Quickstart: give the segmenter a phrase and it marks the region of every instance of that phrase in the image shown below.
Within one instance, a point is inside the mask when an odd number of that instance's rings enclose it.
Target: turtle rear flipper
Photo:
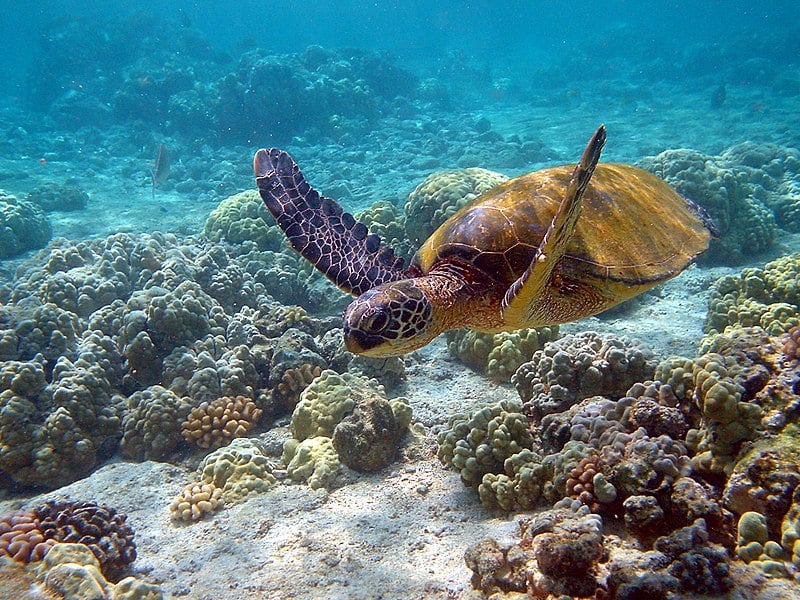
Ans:
[[[261,197],[285,234],[291,246],[345,292],[358,296],[377,285],[405,278],[402,258],[396,257],[392,248],[381,242],[377,235],[369,234],[366,226],[358,222],[334,200],[322,196],[307,183],[300,169],[288,153],[277,149],[259,149],[254,156],[254,168],[256,181]]]
[[[606,140],[606,129],[602,124],[590,139],[578,164],[572,174],[564,196],[530,264],[523,274],[508,288],[502,302],[503,317],[506,324],[524,327],[533,322],[544,324],[551,309],[547,292],[559,260],[564,255],[570,238],[574,232],[577,221],[580,214],[583,194],[593,174]]]

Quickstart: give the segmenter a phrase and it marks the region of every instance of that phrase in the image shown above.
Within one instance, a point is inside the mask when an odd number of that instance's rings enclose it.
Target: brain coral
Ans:
[[[723,332],[727,326],[751,327],[760,326],[774,336],[800,324],[800,254],[791,254],[767,263],[763,268],[744,268],[740,275],[722,277],[715,283],[708,301],[708,313],[704,329],[708,332]]]
[[[425,240],[450,216],[460,208],[480,195],[508,179],[504,175],[480,168],[467,168],[459,170],[449,170],[432,173],[411,192],[405,206],[406,222],[406,237],[415,247]]]
[[[21,200],[0,190],[0,259],[17,255],[27,250],[44,247],[52,236],[52,228],[43,211],[34,204],[25,200]]]

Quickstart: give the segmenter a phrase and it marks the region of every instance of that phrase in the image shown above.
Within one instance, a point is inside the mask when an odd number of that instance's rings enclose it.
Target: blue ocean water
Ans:
[[[582,1],[229,2],[59,1],[23,4],[0,0],[0,300],[0,597],[10,597],[13,581],[57,588],[31,569],[64,532],[50,521],[80,529],[90,515],[115,534],[92,550],[109,582],[130,574],[153,587],[151,598],[471,598],[500,590],[538,597],[631,597],[640,575],[655,564],[660,593],[757,589],[761,597],[798,594],[800,489],[796,461],[800,356],[800,10],[799,2]],[[361,220],[395,252],[370,262],[378,243],[358,228],[359,253],[347,246],[358,284],[398,274],[395,255],[408,261],[427,236],[458,207],[508,178],[576,161],[600,123],[609,133],[601,161],[627,163],[655,174],[708,212],[720,234],[684,273],[602,315],[553,329],[499,334],[449,333],[409,356],[375,359],[353,356],[343,344],[341,315],[351,300],[291,250],[256,191],[252,160],[258,148],[283,148],[296,160],[310,184]],[[598,229],[570,250],[586,265],[630,259],[653,279],[667,279],[663,248],[686,232],[665,230],[643,200],[622,236]],[[332,431],[302,440],[313,400],[328,394],[373,400],[394,429],[413,431],[342,450]],[[526,525],[512,530],[510,515],[554,507],[572,530],[606,544],[573,581],[545,559]],[[509,544],[482,563],[470,548],[485,535]],[[244,483],[219,480],[213,462],[246,464]],[[138,560],[116,513],[80,501],[124,510],[138,537]],[[304,256],[336,262],[341,253],[323,241]],[[503,420],[497,440],[483,430],[480,421]],[[671,548],[689,536],[705,554]],[[629,179],[620,193],[634,199],[641,181]],[[545,479],[527,487],[513,479],[521,473]],[[324,217],[304,206],[305,225]],[[720,382],[712,401],[702,382]],[[46,505],[51,490],[68,505]],[[640,550],[663,554],[650,565]],[[764,535],[741,533],[763,522]],[[640,553],[626,564],[621,549]],[[377,310],[364,321],[389,320]]]

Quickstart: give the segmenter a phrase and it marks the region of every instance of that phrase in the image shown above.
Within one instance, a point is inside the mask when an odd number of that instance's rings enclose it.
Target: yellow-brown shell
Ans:
[[[711,234],[696,207],[656,176],[632,166],[617,164],[599,164],[583,197],[582,211],[558,268],[559,275],[572,281],[590,284],[615,296],[627,288],[635,293],[636,288],[648,287],[673,276],[685,268],[692,259],[707,248]],[[455,259],[473,264],[505,288],[512,284],[527,268],[563,197],[574,166],[560,166],[531,173],[508,181],[480,196],[452,216],[435,231],[418,250],[413,263],[425,273],[442,260]]]

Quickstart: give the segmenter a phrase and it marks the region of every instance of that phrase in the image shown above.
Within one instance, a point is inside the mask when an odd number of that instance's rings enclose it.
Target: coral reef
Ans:
[[[776,236],[776,225],[773,213],[759,200],[752,195],[752,188],[748,183],[746,175],[737,171],[719,157],[709,156],[697,151],[685,150],[668,150],[654,157],[647,157],[638,162],[639,166],[654,173],[675,187],[677,191],[701,205],[708,211],[721,233],[719,240],[712,240],[709,251],[699,260],[709,262],[724,262],[736,264],[754,252],[764,251],[772,245]]]
[[[330,437],[318,436],[302,440],[290,439],[285,442],[283,452],[282,461],[286,466],[288,475],[295,481],[305,481],[313,490],[330,485],[338,471],[340,463],[337,452]]]
[[[55,562],[53,556],[65,551],[68,546],[91,557],[91,562],[95,563],[102,580],[118,581],[136,557],[133,529],[126,523],[128,517],[112,508],[100,506],[94,503],[61,500],[48,502],[30,509],[24,509],[0,516],[0,554],[24,564],[48,561],[48,567]]]
[[[652,356],[652,352],[637,341],[611,335],[602,336],[594,332],[585,332],[566,336],[558,340],[546,343],[543,349],[535,352],[531,360],[521,365],[511,379],[524,403],[526,413],[537,419],[554,412],[561,412],[582,399],[595,395],[601,395],[616,398],[622,397],[633,383],[652,378],[656,364]]]
[[[126,409],[123,419],[123,434],[120,444],[120,452],[125,456],[139,460],[163,460],[170,456],[182,443],[181,424],[188,416],[192,406],[186,397],[179,397],[175,393],[157,385],[133,393],[126,401]]]
[[[99,461],[111,456],[120,444],[122,454],[135,459],[167,460],[187,446],[180,425],[187,420],[187,438],[215,448],[235,436],[251,432],[265,409],[273,417],[291,411],[304,387],[334,359],[343,371],[358,361],[342,349],[339,341],[321,348],[323,339],[338,321],[311,317],[300,307],[279,305],[250,271],[252,242],[244,254],[241,248],[159,234],[135,236],[120,234],[72,245],[59,241],[30,261],[0,293],[3,304],[0,331],[0,418],[0,468],[18,483],[55,488],[90,472]],[[402,362],[363,360],[359,370],[395,383],[402,377]],[[201,412],[215,412],[204,425]]]
[[[0,468],[19,483],[56,487],[87,473],[94,467],[105,444],[113,447],[121,431],[121,398],[113,395],[108,377],[113,377],[114,366],[122,362],[109,339],[87,334],[81,342],[75,363],[62,356],[51,367],[40,354],[30,361],[6,361],[0,370]]]
[[[43,558],[56,542],[53,538],[45,539],[40,527],[40,520],[36,512],[31,510],[18,510],[18,511],[0,516],[0,555],[6,556],[18,562],[27,563],[38,561]]]
[[[472,415],[456,415],[451,417],[447,430],[441,432],[438,437],[439,448],[437,454],[442,463],[458,470],[465,485],[477,488],[485,474],[501,472],[506,460],[526,449],[531,450],[534,439],[529,429],[527,417],[523,413],[521,404],[513,402],[502,402],[487,406]]]
[[[447,331],[446,336],[450,352],[468,365],[486,374],[491,379],[502,382],[508,382],[519,366],[530,360],[534,352],[543,348],[544,344],[558,338],[558,326],[524,329],[512,332],[502,332],[495,334],[487,334],[465,329]]]
[[[652,597],[665,598],[676,592],[707,594],[724,594],[735,585],[730,575],[730,560],[724,548],[710,541],[705,521],[701,519],[668,535],[656,538],[651,551],[634,555],[617,548],[604,534],[601,518],[589,512],[588,507],[566,499],[552,509],[519,521],[519,541],[499,541],[489,537],[469,547],[465,553],[466,564],[472,572],[472,586],[488,597],[552,598],[559,597],[633,598]]]
[[[658,155],[642,159],[638,165],[665,179],[681,193],[706,208],[721,231],[721,239],[712,241],[710,249],[700,261],[735,264],[742,262],[752,255],[770,248],[779,236],[776,225],[791,232],[799,231],[800,215],[800,155],[797,150],[774,145],[745,142],[729,148],[716,157],[692,150],[668,150]]]
[[[112,600],[161,600],[165,597],[158,587],[131,576],[126,577],[115,584],[107,580],[102,570],[102,564],[91,550],[82,543],[57,543],[36,569],[36,578],[48,592],[54,593],[60,598],[108,598]]]
[[[481,194],[509,179],[505,176],[482,168],[471,167],[464,169],[439,171],[430,175],[411,192],[405,207],[405,217],[406,238],[417,246],[427,239],[444,221],[458,210]]]
[[[36,205],[28,201],[19,199],[0,190],[0,259],[18,255],[28,250],[40,248],[46,245],[52,235],[52,228],[43,211]]]
[[[722,277],[714,284],[709,300],[708,314],[704,328],[706,332],[723,332],[728,326],[739,327],[760,326],[772,335],[780,334],[800,324],[800,254],[792,254],[767,263],[763,268],[744,268],[739,276],[734,275]]]

